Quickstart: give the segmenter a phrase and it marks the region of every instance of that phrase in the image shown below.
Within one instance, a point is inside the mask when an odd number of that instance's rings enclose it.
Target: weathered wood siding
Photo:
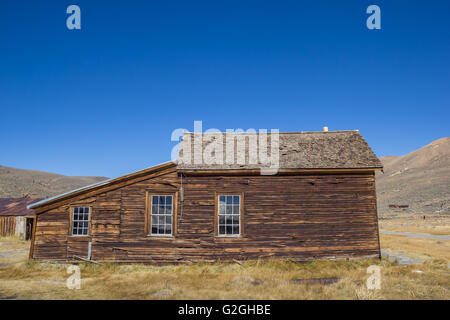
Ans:
[[[302,260],[329,257],[347,257],[379,255],[374,175],[370,174],[342,175],[263,176],[209,177],[190,176],[185,178],[184,209],[183,218],[186,222],[179,227],[179,232],[186,236],[191,235],[209,249],[199,253],[205,258],[229,258],[290,257]],[[243,235],[241,239],[214,238],[214,192],[244,193]]]
[[[39,214],[35,232],[33,259],[71,259],[75,256],[87,257],[87,242],[92,241],[92,260],[139,261],[153,263],[180,262],[203,259],[207,260],[250,259],[274,257],[287,257],[299,260],[307,260],[319,258],[341,258],[379,255],[379,248],[374,173],[267,176],[183,176],[183,203],[181,211],[180,177],[173,168],[158,176],[95,195],[89,195],[85,198]],[[173,238],[148,236],[145,232],[146,192],[162,192],[178,192],[175,234]],[[243,193],[242,238],[220,238],[215,236],[215,196],[219,192],[234,193]],[[91,233],[89,237],[69,237],[70,207],[79,206],[91,206]]]
[[[16,221],[15,216],[0,216],[0,236],[7,236],[14,235],[15,233],[15,229]]]

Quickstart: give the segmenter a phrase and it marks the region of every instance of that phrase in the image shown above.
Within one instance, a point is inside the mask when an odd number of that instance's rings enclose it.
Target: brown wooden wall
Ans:
[[[87,257],[88,242],[92,241],[92,260],[136,261],[157,263],[193,261],[203,259],[207,261],[217,260],[279,257],[306,260],[321,258],[339,258],[369,256],[379,256],[379,249],[374,173],[296,175],[280,176],[183,176],[183,208],[181,212],[180,177],[173,168],[164,171],[162,175],[144,180],[96,195],[87,194],[85,198],[39,214],[37,220],[32,256],[37,259],[50,259],[71,260],[74,256]],[[177,192],[176,232],[173,238],[160,238],[146,235],[145,224],[146,192]],[[215,195],[220,192],[243,193],[242,238],[220,238],[215,236]],[[70,225],[69,219],[71,206],[88,206],[92,207],[91,222],[90,237],[68,237]]]
[[[15,233],[15,229],[16,221],[15,216],[0,216],[0,236],[7,236],[14,235]]]

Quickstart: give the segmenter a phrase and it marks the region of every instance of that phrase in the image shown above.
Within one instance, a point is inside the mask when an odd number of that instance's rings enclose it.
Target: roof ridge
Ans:
[[[288,132],[277,132],[280,134],[302,134],[319,133],[328,134],[332,133],[336,133],[359,132],[358,128],[353,130],[345,130],[325,131],[327,132],[321,131],[308,131]],[[241,132],[221,132],[223,131],[217,132],[195,132],[185,131],[184,134],[258,134],[261,132],[245,132],[247,131]],[[271,134],[273,132],[267,132],[267,134]]]

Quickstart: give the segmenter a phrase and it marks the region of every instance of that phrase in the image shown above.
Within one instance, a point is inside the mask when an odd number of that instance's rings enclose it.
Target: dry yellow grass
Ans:
[[[29,251],[30,241],[22,241],[19,237],[15,236],[8,236],[6,237],[0,237],[0,268],[3,266],[17,264],[27,260]]]
[[[401,232],[420,233],[436,235],[450,235],[450,214],[422,214],[400,213],[384,213],[380,215],[379,225],[380,229],[384,230]]]
[[[98,265],[86,263],[80,264],[82,281],[80,290],[68,290],[65,283],[69,276],[66,272],[66,265],[41,262],[30,262],[23,256],[14,264],[7,264],[0,254],[0,296],[21,299],[450,299],[450,274],[446,260],[431,260],[415,265],[397,265],[386,260],[334,261],[319,261],[303,264],[286,261],[249,261],[240,265],[236,263],[219,263],[211,264],[201,263],[185,266],[159,266],[104,264]],[[365,285],[368,275],[365,269],[372,264],[381,265],[381,290],[368,290]],[[312,284],[297,284],[289,281],[293,279],[318,278],[323,277],[339,277],[339,282],[330,285]],[[14,249],[19,245],[26,249],[27,243],[14,241],[10,241]],[[9,246],[1,245],[0,252],[4,252]],[[424,273],[414,273],[418,268]]]
[[[29,244],[31,242],[23,240],[19,237],[14,235],[15,236],[0,236],[0,244],[3,243],[7,243],[9,247],[11,247],[15,245],[20,247],[22,248],[23,246]]]
[[[30,244],[14,237],[0,238],[0,297],[12,297],[20,299],[450,299],[450,241],[414,238],[402,236],[381,234],[381,248],[424,261],[414,265],[400,265],[384,260],[367,260],[344,262],[322,261],[300,264],[287,261],[249,261],[240,265],[235,263],[197,264],[186,266],[156,266],[105,264],[97,265],[80,263],[82,282],[80,290],[68,290],[65,283],[69,276],[66,272],[66,265],[41,262],[27,261],[27,250]],[[380,228],[392,231],[437,234],[449,234],[450,220],[446,215],[428,215],[425,220],[419,216],[398,214],[380,221]],[[382,290],[367,290],[365,283],[368,275],[365,269],[372,264],[381,265]],[[325,277],[339,277],[339,282],[329,285],[292,283],[291,279],[322,278]]]
[[[405,252],[411,256],[416,257],[423,259],[428,259],[426,258],[435,259],[442,259],[448,262],[450,261],[450,240],[437,240],[431,239],[411,238],[403,236],[394,235],[380,234],[380,243],[382,248],[398,250]]]

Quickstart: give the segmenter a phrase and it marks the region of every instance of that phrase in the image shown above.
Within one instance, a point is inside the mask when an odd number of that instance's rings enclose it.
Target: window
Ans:
[[[168,236],[172,235],[172,222],[173,214],[172,216],[173,208],[172,195],[152,195],[151,198],[151,235],[159,235]]]
[[[88,207],[74,207],[73,209],[72,220],[72,235],[78,236],[79,235],[88,235],[89,231],[89,220],[90,208]]]
[[[218,235],[225,236],[236,236],[240,235],[240,203],[241,197],[238,195],[219,195],[218,220]]]

